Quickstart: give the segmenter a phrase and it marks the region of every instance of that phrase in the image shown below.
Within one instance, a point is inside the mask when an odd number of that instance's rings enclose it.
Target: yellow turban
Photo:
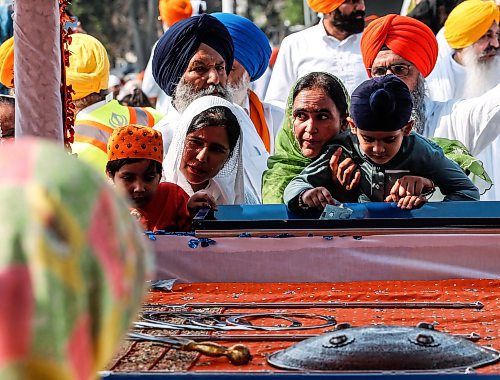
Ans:
[[[0,46],[0,82],[5,86],[9,88],[14,88],[14,38],[12,37],[3,42]]]
[[[318,13],[328,14],[336,9],[346,1],[344,0],[307,0],[309,7],[314,11]]]
[[[72,86],[75,93],[72,99],[78,100],[92,93],[97,93],[108,88],[108,82],[110,67],[108,56],[105,48],[97,39],[87,34],[76,33],[71,35],[71,42],[69,48],[71,54],[69,58],[70,66],[66,68],[66,76],[67,84]]]
[[[444,27],[444,35],[450,47],[456,49],[460,49],[471,45],[477,41],[485,34],[495,21],[499,24],[499,10],[494,1],[489,0],[485,1],[481,0],[468,0],[463,2],[453,9],[446,21]]]
[[[160,19],[164,22],[169,26],[171,26],[177,22],[184,19],[191,17],[193,12],[191,2],[188,0],[160,0],[159,3]]]

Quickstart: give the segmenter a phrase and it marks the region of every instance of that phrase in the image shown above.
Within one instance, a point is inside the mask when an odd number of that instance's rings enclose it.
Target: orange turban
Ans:
[[[127,125],[115,129],[109,139],[107,147],[108,161],[127,158],[150,159],[162,163],[163,159],[163,143],[161,133],[149,127],[134,125]]]
[[[190,0],[160,0],[159,4],[160,18],[169,26],[171,26],[177,22],[192,16],[192,6]]]
[[[390,14],[373,21],[368,25],[363,34],[361,41],[361,50],[365,67],[369,76],[372,76],[368,68],[372,67],[373,62],[383,46],[386,46],[396,54],[414,64],[424,77],[428,76],[434,67],[437,59],[438,51],[438,47],[436,39],[431,29],[421,22],[411,17]]]
[[[477,41],[487,32],[494,22],[499,23],[499,9],[494,1],[471,0],[467,0],[455,7],[449,15],[444,25],[444,35],[450,47],[454,49],[460,49],[471,45]]]
[[[3,42],[0,46],[0,82],[5,86],[9,88],[14,88],[14,38],[12,37]]]
[[[318,13],[328,14],[336,9],[346,1],[344,0],[307,0],[309,7],[314,11]]]

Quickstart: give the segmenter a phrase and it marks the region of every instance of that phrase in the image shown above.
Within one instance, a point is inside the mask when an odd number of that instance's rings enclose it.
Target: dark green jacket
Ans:
[[[396,180],[407,175],[420,176],[430,179],[440,190],[447,200],[461,201],[466,200],[479,200],[479,191],[457,164],[446,157],[439,146],[418,134],[412,133],[408,136],[404,137],[400,150],[392,160],[383,165],[374,164],[361,152],[357,138],[348,131],[337,136],[322,154],[289,183],[284,192],[284,200],[292,209],[298,202],[298,195],[306,190],[322,186],[328,189],[335,199],[331,170],[329,164],[330,158],[340,145],[343,149],[343,154],[340,159],[341,162],[347,156],[352,158],[361,170],[361,179],[358,188],[358,202],[384,201]]]

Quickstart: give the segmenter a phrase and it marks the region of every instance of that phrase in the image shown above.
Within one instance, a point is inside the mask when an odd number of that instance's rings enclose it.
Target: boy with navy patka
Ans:
[[[342,154],[351,157],[358,166],[361,174],[359,186],[351,192],[353,200],[361,202],[375,201],[398,202],[398,207],[410,209],[426,201],[425,196],[438,187],[447,200],[461,201],[466,200],[479,200],[479,191],[456,163],[446,158],[442,150],[437,145],[418,134],[411,132],[413,125],[411,120],[412,102],[408,87],[394,74],[370,79],[362,83],[352,94],[349,121],[351,131],[337,136],[327,150],[290,182],[284,193],[284,200],[293,211],[310,208],[323,208],[328,204],[335,204],[335,198],[345,198],[345,190],[339,188],[333,180],[330,165],[331,157],[340,145],[343,150]]]

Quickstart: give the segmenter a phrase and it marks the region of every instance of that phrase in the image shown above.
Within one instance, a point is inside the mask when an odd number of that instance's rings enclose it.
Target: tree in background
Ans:
[[[111,66],[116,67],[120,58],[134,56],[137,62],[131,62],[136,70],[141,70],[145,68],[153,45],[162,33],[161,24],[158,20],[158,0],[74,0],[69,10],[80,19],[83,29],[100,40],[106,47],[110,56]],[[245,11],[242,15],[254,21],[268,36],[273,45],[278,45],[288,32],[288,26],[303,24],[303,0],[250,0],[246,1],[238,0],[238,7],[242,6]],[[221,0],[208,0],[207,5],[207,13],[221,11]],[[128,61],[134,61],[130,57]]]
[[[145,67],[152,47],[161,32],[161,25],[158,20],[158,0],[74,0],[70,10],[80,19],[82,26],[87,32],[100,40],[106,47],[110,56],[112,66],[116,66],[118,58],[127,56],[132,51],[137,59],[136,65],[139,70]]]
[[[285,25],[303,25],[304,21],[304,4],[303,0],[289,0],[284,3],[283,9],[281,13],[281,18]]]

